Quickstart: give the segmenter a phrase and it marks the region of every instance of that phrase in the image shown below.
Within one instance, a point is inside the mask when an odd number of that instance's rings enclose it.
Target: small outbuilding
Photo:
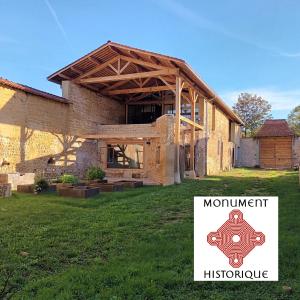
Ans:
[[[277,119],[271,120],[266,120],[255,136],[259,139],[259,163],[261,168],[280,169],[287,169],[293,167],[293,152],[292,150],[294,134],[292,130],[290,129],[286,120],[282,119]]]

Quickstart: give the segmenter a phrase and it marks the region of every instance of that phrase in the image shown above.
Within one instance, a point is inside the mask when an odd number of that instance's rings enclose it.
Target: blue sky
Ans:
[[[138,1],[70,0],[0,0],[0,76],[60,95],[59,86],[47,81],[47,76],[109,40],[185,59],[201,76],[229,105],[233,104],[240,92],[251,92],[262,96],[272,104],[274,118],[286,118],[289,111],[300,103],[300,0],[253,0],[249,1],[231,0],[222,1],[216,0],[205,1],[159,0]]]

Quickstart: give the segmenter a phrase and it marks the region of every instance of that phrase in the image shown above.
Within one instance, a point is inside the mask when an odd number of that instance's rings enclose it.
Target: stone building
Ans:
[[[49,80],[62,86],[62,97],[57,96],[0,78],[0,173],[27,172],[39,173],[47,177],[55,177],[60,174],[71,172],[83,178],[88,166],[100,166],[105,170],[109,180],[114,180],[138,178],[146,183],[167,185],[180,182],[185,177],[193,178],[213,174],[232,168],[235,163],[240,140],[240,126],[242,122],[221,99],[183,60],[115,43],[110,41],[97,49],[49,76]]]

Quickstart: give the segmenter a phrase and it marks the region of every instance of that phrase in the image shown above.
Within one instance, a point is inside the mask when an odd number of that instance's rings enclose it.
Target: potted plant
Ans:
[[[71,174],[64,174],[59,178],[59,182],[61,183],[57,183],[57,190],[68,187],[78,185],[79,181],[77,177]]]

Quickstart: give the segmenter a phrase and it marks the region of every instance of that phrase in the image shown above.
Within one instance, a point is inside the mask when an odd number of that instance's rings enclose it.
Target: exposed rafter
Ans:
[[[96,67],[90,71],[83,74],[75,79],[75,81],[76,81],[83,78],[93,75],[93,74],[102,70],[109,66],[111,64],[115,62],[119,59],[118,55],[117,57],[115,57],[104,63]]]
[[[170,89],[170,87],[166,86],[155,86],[153,87],[135,88],[129,89],[125,89],[115,90],[107,92],[108,95],[115,95],[124,94],[141,93],[150,92],[165,91]],[[176,86],[171,86],[172,89],[176,88],[174,87]]]
[[[81,79],[77,82],[82,83],[99,83],[112,81],[125,80],[131,80],[139,78],[156,77],[164,75],[177,75],[179,71],[176,69],[168,69],[164,70],[160,70],[145,72],[128,74],[118,75],[107,76],[91,78]]]

